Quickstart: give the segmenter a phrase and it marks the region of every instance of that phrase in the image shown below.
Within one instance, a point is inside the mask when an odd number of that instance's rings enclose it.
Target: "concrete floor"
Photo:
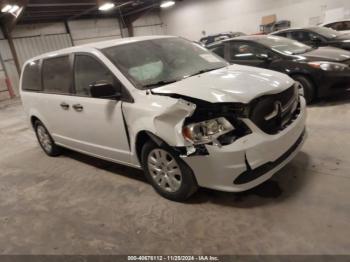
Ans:
[[[140,171],[99,160],[69,151],[57,158],[47,157],[38,146],[33,133],[26,125],[20,103],[0,103],[0,254],[9,254],[202,254],[350,254],[350,96],[318,103],[309,109],[308,125],[309,137],[303,149],[296,158],[269,181],[253,190],[238,194],[201,190],[186,204],[170,202],[157,195],[145,181]]]

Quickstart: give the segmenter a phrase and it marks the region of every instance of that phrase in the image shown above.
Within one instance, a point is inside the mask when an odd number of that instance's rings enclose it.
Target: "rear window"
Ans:
[[[44,60],[42,68],[43,80],[44,88],[45,92],[60,94],[66,94],[70,93],[70,91],[72,84],[72,76],[70,64],[69,60],[69,56],[63,56],[59,57],[51,58]]]
[[[40,91],[42,90],[41,83],[40,70],[39,65],[39,61],[33,61],[29,63],[28,63],[24,69],[23,73],[22,84],[22,88],[23,90],[32,91]]]

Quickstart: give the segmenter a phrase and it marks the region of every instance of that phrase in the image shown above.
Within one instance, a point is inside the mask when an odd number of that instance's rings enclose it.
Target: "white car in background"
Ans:
[[[322,24],[319,26],[330,28],[334,30],[339,31],[343,33],[350,33],[350,20],[338,20],[340,21],[336,21]]]
[[[261,184],[289,162],[297,154],[305,139],[305,127],[306,109],[304,97],[299,96],[297,86],[293,80],[286,75],[277,72],[239,65],[230,66],[223,60],[199,45],[178,37],[152,36],[108,41],[74,47],[38,56],[26,62],[20,81],[22,102],[29,121],[36,133],[40,145],[48,156],[57,156],[63,146],[86,154],[144,170],[147,178],[158,193],[171,200],[182,201],[195,192],[198,186],[230,192],[244,191]]]

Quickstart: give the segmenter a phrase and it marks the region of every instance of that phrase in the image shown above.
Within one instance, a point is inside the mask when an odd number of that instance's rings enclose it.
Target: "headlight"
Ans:
[[[220,136],[235,129],[227,119],[223,117],[219,117],[221,118],[217,118],[201,122],[190,124],[184,127],[182,132],[185,139],[194,144],[204,144],[212,142],[216,140]]]
[[[349,69],[349,66],[345,64],[332,62],[309,62],[308,65],[310,65],[312,67],[326,71],[343,71]]]

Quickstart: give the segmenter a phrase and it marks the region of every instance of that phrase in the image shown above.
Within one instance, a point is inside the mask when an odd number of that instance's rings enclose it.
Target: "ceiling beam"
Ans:
[[[71,6],[96,6],[96,3],[53,3],[49,4],[29,4],[27,5],[29,8],[33,8],[50,7],[54,7]]]

